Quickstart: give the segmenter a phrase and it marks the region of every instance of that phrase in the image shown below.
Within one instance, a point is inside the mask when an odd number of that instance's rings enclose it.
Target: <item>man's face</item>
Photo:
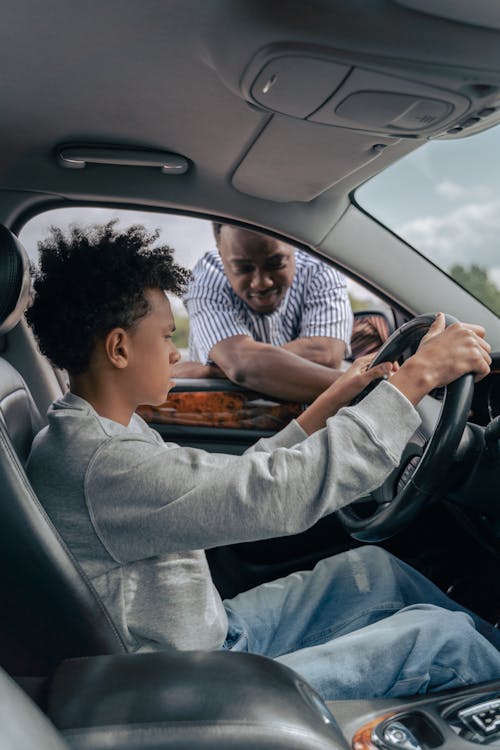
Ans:
[[[263,314],[270,313],[278,308],[293,280],[295,269],[295,257],[293,247],[276,239],[246,230],[223,225],[218,240],[218,248],[227,278],[234,292],[253,310]]]

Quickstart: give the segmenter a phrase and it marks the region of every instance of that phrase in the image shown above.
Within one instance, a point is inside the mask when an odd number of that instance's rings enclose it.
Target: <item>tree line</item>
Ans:
[[[494,282],[489,278],[487,270],[478,265],[473,264],[467,268],[459,264],[455,264],[449,269],[448,273],[452,278],[497,315],[500,316],[500,290]]]

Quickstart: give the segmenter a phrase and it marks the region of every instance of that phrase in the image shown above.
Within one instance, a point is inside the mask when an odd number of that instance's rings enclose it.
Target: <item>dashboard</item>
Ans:
[[[492,365],[490,375],[475,385],[474,395],[472,405],[471,414],[469,421],[480,425],[485,426],[492,420],[500,415],[500,352],[494,352],[492,355]]]
[[[488,377],[476,384],[474,391],[474,398],[472,402],[472,412],[471,421],[484,426],[500,415],[500,352],[493,352],[492,357],[493,363],[491,367],[491,372]]]
[[[458,449],[454,467],[455,477],[454,487],[446,496],[466,514],[465,519],[470,531],[476,535],[485,547],[493,551],[496,557],[500,557],[500,504],[498,500],[498,493],[500,470],[500,443],[498,429],[488,431],[484,430],[493,420],[500,416],[500,352],[493,352],[491,371],[487,377],[475,384],[474,393],[468,420],[468,425],[462,443],[464,450]]]

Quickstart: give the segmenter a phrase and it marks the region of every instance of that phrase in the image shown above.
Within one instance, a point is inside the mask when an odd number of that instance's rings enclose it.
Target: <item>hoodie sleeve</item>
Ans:
[[[397,465],[404,447],[420,422],[418,414],[407,399],[389,383],[383,382],[358,405],[342,409],[323,429],[304,439],[302,430],[296,422],[268,440],[263,440],[242,456],[215,454],[167,443],[162,445],[133,434],[109,439],[98,449],[89,465],[84,482],[86,501],[96,532],[112,556],[122,563],[171,552],[191,550],[298,533],[312,526],[317,520],[377,488]]]

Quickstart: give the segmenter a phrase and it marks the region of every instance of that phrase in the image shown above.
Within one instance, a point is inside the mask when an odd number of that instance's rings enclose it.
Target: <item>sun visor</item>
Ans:
[[[311,201],[338,181],[375,159],[388,147],[399,142],[399,139],[352,131],[290,118],[276,116],[270,120],[233,174],[232,183],[235,188],[244,193],[276,202]]]

